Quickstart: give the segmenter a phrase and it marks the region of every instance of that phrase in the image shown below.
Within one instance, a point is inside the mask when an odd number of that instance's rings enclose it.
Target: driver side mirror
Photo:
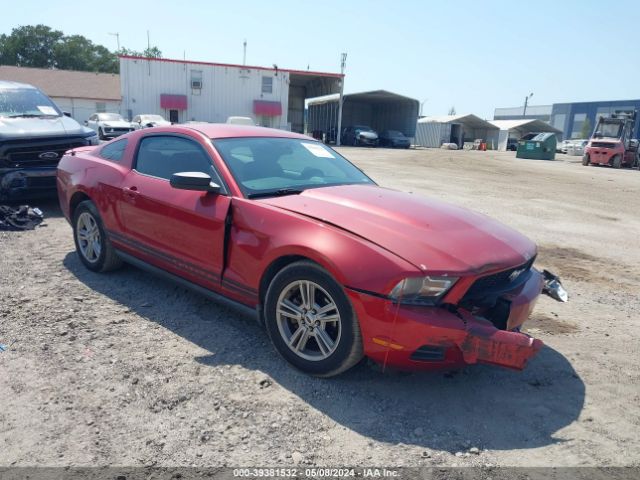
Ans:
[[[86,120],[83,122],[85,126],[88,126],[88,120]]]
[[[221,186],[212,181],[211,176],[201,172],[179,172],[172,175],[170,179],[170,184],[173,188],[187,190],[210,192],[216,194],[220,192]]]
[[[71,113],[67,111],[64,111],[62,112],[64,116],[71,118]]]

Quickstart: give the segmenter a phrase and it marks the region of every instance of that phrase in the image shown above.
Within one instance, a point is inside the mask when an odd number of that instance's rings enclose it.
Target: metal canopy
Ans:
[[[380,103],[395,103],[405,101],[408,103],[413,103],[418,104],[418,101],[415,99],[384,90],[375,90],[375,91],[347,94],[344,95],[344,101],[355,102]],[[309,105],[319,104],[337,101],[339,98],[339,94],[335,94],[331,95],[326,95],[308,100]]]
[[[518,133],[541,132],[562,133],[562,131],[541,120],[535,119],[522,119],[518,120],[494,120],[490,122],[501,130],[512,131],[517,131]]]
[[[498,127],[490,122],[482,119],[472,114],[468,114],[464,115],[452,115],[429,117],[424,117],[418,120],[418,123],[434,123],[457,124],[461,124],[468,128],[477,129],[498,130]]]

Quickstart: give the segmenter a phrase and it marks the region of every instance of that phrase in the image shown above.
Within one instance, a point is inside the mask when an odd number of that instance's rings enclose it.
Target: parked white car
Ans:
[[[172,123],[164,119],[161,115],[151,114],[140,114],[142,115],[137,115],[133,118],[132,123],[136,130],[146,128],[161,126],[170,126]]]
[[[228,124],[247,125],[254,126],[256,125],[252,118],[248,117],[238,116],[230,116],[229,118],[228,116],[226,123]]]
[[[588,143],[588,140],[582,140],[578,139],[572,141],[566,148],[566,154],[574,156],[584,156],[584,149]]]
[[[101,140],[111,139],[134,130],[133,124],[127,121],[118,113],[93,113],[85,123],[85,125],[94,130],[98,135]]]

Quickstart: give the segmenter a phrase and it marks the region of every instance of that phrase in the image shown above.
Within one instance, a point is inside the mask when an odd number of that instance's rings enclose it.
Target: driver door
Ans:
[[[195,139],[179,135],[150,135],[141,138],[132,169],[122,182],[120,209],[124,225],[126,239],[123,240],[135,255],[152,264],[207,288],[219,288],[221,271],[223,266],[223,250],[225,221],[231,202],[208,154]],[[206,173],[223,188],[219,194],[171,188],[169,180],[173,173],[195,171]]]

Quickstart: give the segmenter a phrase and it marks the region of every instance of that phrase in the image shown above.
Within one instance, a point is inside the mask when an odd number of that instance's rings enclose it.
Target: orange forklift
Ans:
[[[600,116],[595,129],[585,149],[582,164],[586,166],[591,165],[608,165],[614,168],[628,167],[633,168],[640,168],[640,158],[639,143],[637,139],[632,139],[637,117],[637,111],[625,111],[617,110],[609,117]]]

